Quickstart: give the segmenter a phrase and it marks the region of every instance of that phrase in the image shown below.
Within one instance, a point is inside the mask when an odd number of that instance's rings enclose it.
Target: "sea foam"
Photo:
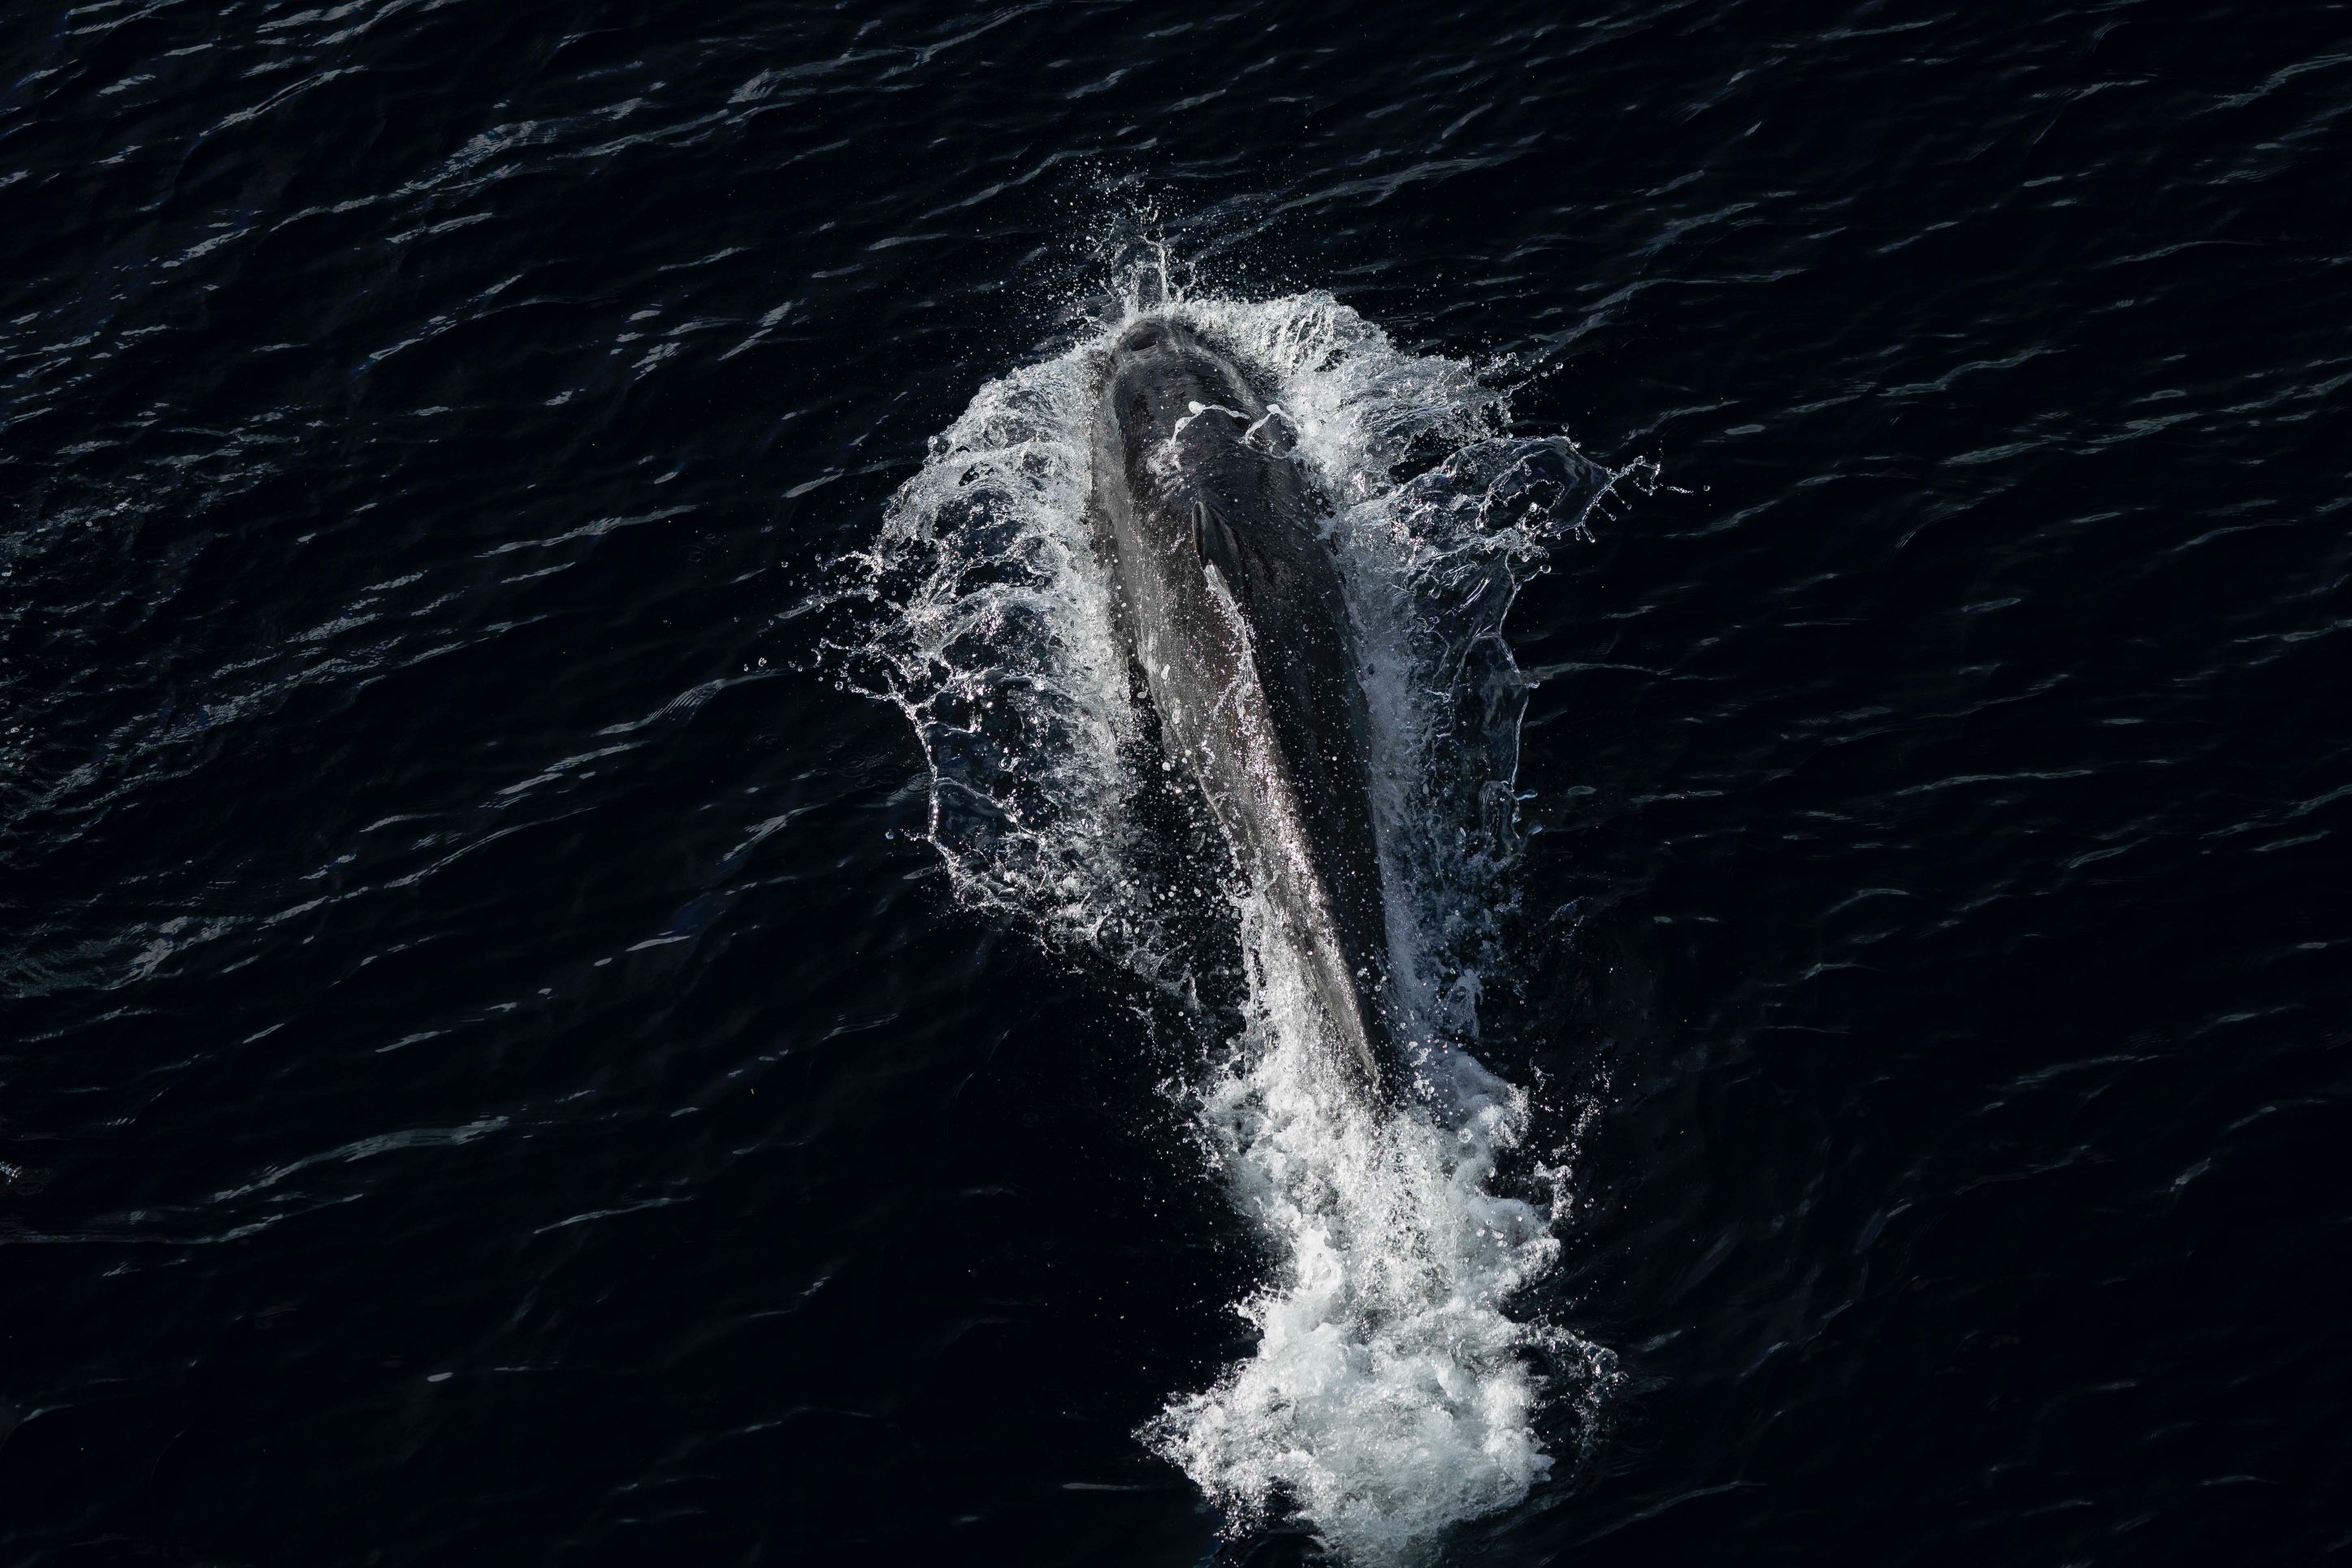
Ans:
[[[985,385],[890,502],[880,538],[854,565],[877,609],[855,659],[868,687],[906,711],[930,764],[929,832],[961,897],[1061,943],[1084,944],[1151,981],[1186,990],[1189,945],[1172,910],[1203,901],[1172,897],[1133,800],[1167,776],[1150,753],[1087,521],[1090,404],[1111,342],[1139,314],[1183,318],[1263,380],[1328,498],[1371,721],[1369,752],[1395,979],[1412,1078],[1396,1104],[1368,1103],[1334,1064],[1307,980],[1269,911],[1225,869],[1192,870],[1238,942],[1244,1001],[1185,1091],[1199,1145],[1272,1258],[1265,1286],[1235,1307],[1257,1331],[1256,1350],[1203,1390],[1175,1395],[1139,1436],[1189,1474],[1238,1532],[1279,1514],[1302,1516],[1340,1553],[1366,1564],[1411,1560],[1452,1523],[1517,1503],[1551,1468],[1537,1422],[1543,1401],[1570,1401],[1587,1433],[1615,1375],[1608,1352],[1511,1309],[1559,1255],[1559,1169],[1526,1157],[1530,1100],[1473,1058],[1481,986],[1508,972],[1517,752],[1524,690],[1501,631],[1517,586],[1615,486],[1647,470],[1598,468],[1563,437],[1516,437],[1496,378],[1460,360],[1402,352],[1374,325],[1322,292],[1252,301],[1189,293],[1141,275],[1063,350]]]

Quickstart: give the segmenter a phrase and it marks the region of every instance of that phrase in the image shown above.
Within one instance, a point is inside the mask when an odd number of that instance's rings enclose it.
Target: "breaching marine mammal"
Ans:
[[[1245,877],[1259,888],[1326,1020],[1340,1060],[1372,1090],[1391,1076],[1382,1000],[1388,966],[1385,898],[1368,789],[1365,704],[1337,561],[1323,531],[1327,510],[1295,456],[1279,410],[1262,400],[1234,363],[1182,322],[1155,316],[1130,325],[1115,343],[1101,384],[1093,428],[1093,524],[1116,577],[1118,616],[1160,724],[1164,748],[1195,777]]]

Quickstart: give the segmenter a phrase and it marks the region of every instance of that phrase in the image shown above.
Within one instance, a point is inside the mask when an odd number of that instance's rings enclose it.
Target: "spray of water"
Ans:
[[[1238,942],[1244,1001],[1188,1094],[1200,1144],[1274,1258],[1268,1284],[1236,1308],[1257,1331],[1257,1350],[1203,1391],[1174,1397],[1140,1436],[1192,1476],[1236,1531],[1295,1511],[1360,1563],[1410,1560],[1450,1523],[1515,1504],[1551,1467],[1536,1430],[1539,1398],[1569,1398],[1591,1418],[1614,1376],[1608,1352],[1508,1308],[1558,1255],[1558,1202],[1503,1193],[1496,1173],[1528,1135],[1529,1099],[1473,1058],[1481,984],[1508,971],[1500,939],[1512,910],[1513,805],[1523,689],[1501,631],[1517,585],[1614,490],[1651,471],[1597,468],[1563,438],[1516,438],[1495,378],[1457,359],[1411,354],[1327,294],[1246,301],[1187,291],[1169,278],[1164,258],[1134,275],[1064,351],[984,386],[890,502],[879,539],[852,567],[877,606],[854,660],[864,682],[905,711],[930,764],[929,834],[961,899],[1027,926],[1051,943],[1085,945],[1153,982],[1185,991],[1189,946],[1174,911],[1211,895]],[[1308,981],[1254,891],[1212,864],[1174,889],[1133,801],[1175,778],[1150,751],[1085,511],[1090,483],[1087,419],[1109,343],[1146,310],[1178,315],[1265,379],[1301,456],[1335,504],[1334,531],[1369,699],[1374,815],[1389,892],[1389,938],[1415,1075],[1400,1104],[1371,1103],[1332,1064]]]

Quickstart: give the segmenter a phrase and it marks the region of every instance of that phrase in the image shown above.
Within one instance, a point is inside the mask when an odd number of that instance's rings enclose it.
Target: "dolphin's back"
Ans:
[[[1119,578],[1120,598],[1171,750],[1185,752],[1249,873],[1286,896],[1286,917],[1300,925],[1307,971],[1360,1073],[1379,1083],[1388,1051],[1381,999],[1388,966],[1382,879],[1371,816],[1365,707],[1347,603],[1320,501],[1264,403],[1229,360],[1173,322],[1144,321],[1126,333],[1106,374],[1097,437],[1096,510]],[[1229,647],[1235,617],[1248,646],[1245,658]],[[1244,709],[1231,728],[1220,722],[1220,701]],[[1295,818],[1296,835],[1280,833],[1267,816]]]

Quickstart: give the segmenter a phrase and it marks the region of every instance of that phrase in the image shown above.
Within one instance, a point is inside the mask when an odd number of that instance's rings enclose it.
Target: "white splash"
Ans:
[[[1496,1193],[1496,1168],[1528,1134],[1529,1100],[1471,1058],[1481,979],[1507,962],[1496,941],[1510,907],[1513,795],[1522,689],[1500,631],[1518,581],[1632,469],[1601,471],[1561,438],[1512,439],[1506,397],[1465,362],[1404,353],[1364,319],[1320,292],[1262,301],[1183,296],[1161,275],[1133,287],[1065,352],[986,385],[890,503],[881,538],[856,564],[882,612],[859,653],[868,685],[907,712],[931,763],[929,830],[961,898],[1026,923],[1050,942],[1085,943],[1156,982],[1184,989],[1183,936],[1170,910],[1213,889],[1232,912],[1247,983],[1243,1020],[1193,1097],[1201,1144],[1273,1253],[1272,1282],[1236,1309],[1258,1330],[1258,1349],[1205,1391],[1174,1399],[1141,1436],[1190,1474],[1237,1531],[1295,1510],[1343,1554],[1366,1564],[1410,1560],[1451,1523],[1515,1504],[1550,1468],[1536,1429],[1539,1400],[1566,1396],[1589,1420],[1615,1374],[1608,1352],[1507,1309],[1557,1258],[1556,1205]],[[1109,343],[1149,308],[1183,319],[1262,377],[1299,452],[1337,506],[1331,530],[1361,648],[1391,952],[1419,1073],[1402,1105],[1370,1104],[1331,1064],[1307,978],[1248,889],[1158,886],[1131,803],[1171,776],[1145,753],[1105,575],[1086,522],[1091,402]],[[1547,1389],[1530,1360],[1539,1347],[1575,1371],[1576,1389]]]

